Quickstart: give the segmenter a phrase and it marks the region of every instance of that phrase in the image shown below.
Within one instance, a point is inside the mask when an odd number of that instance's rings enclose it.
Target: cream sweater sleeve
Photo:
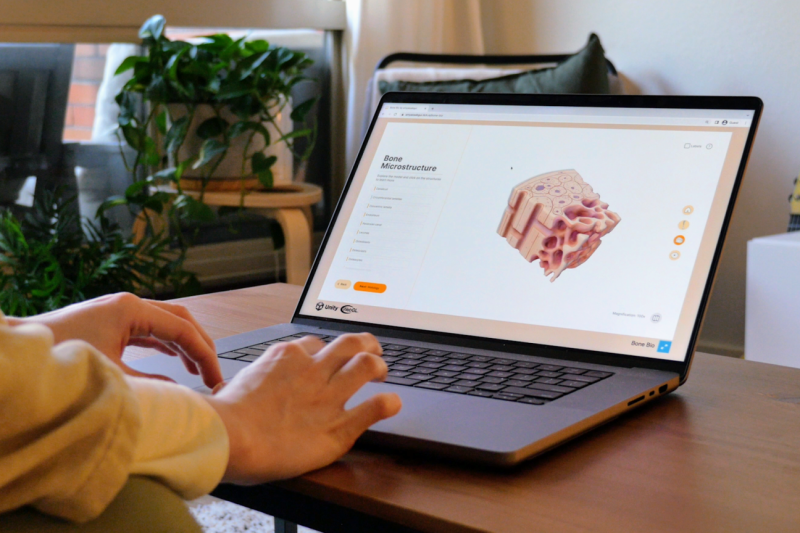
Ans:
[[[118,493],[131,473],[154,476],[186,497],[194,497],[212,489],[222,478],[228,459],[228,441],[223,423],[213,409],[196,393],[180,386],[125,377],[118,367],[88,344],[80,341],[70,341],[54,346],[51,331],[43,326],[32,324],[10,327],[0,313],[0,513],[29,504],[44,512],[75,521],[86,521],[98,515]]]

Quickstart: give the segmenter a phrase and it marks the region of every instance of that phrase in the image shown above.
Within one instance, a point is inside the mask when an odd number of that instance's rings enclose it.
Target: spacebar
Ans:
[[[385,380],[386,383],[396,384],[403,385],[413,385],[419,382],[419,380],[410,379],[392,376],[388,376]]]

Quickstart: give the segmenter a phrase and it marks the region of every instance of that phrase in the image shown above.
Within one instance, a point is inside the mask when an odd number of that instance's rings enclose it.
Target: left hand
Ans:
[[[118,293],[71,305],[55,311],[23,319],[8,319],[12,323],[40,323],[51,329],[57,343],[73,339],[84,340],[111,359],[128,375],[169,379],[162,376],[143,374],[128,367],[121,359],[126,345],[153,348],[168,355],[180,357],[188,371],[193,374],[202,374],[204,383],[211,388],[223,381],[213,341],[185,308],[176,304],[142,299],[130,293]]]

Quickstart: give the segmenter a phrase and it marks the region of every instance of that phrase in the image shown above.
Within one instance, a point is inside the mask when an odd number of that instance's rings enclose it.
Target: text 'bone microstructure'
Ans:
[[[561,170],[536,176],[516,186],[512,192],[498,231],[527,261],[532,262],[538,259],[546,276],[553,274],[550,282],[554,281],[566,268],[576,268],[585,262],[600,245],[602,237],[612,231],[621,219],[616,213],[608,210],[608,204],[600,201],[600,197],[582,178],[575,170]]]

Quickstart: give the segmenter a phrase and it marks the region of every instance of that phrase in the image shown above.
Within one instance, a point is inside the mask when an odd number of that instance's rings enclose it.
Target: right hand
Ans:
[[[367,382],[385,379],[388,369],[381,357],[382,347],[371,334],[343,335],[327,345],[315,337],[306,337],[297,341],[274,345],[214,395],[206,398],[220,415],[228,432],[230,444],[230,457],[223,481],[248,484],[292,477],[328,465],[346,453],[362,433],[375,423],[398,413],[401,407],[400,396],[390,393],[377,394],[350,410],[344,408],[347,401]]]

